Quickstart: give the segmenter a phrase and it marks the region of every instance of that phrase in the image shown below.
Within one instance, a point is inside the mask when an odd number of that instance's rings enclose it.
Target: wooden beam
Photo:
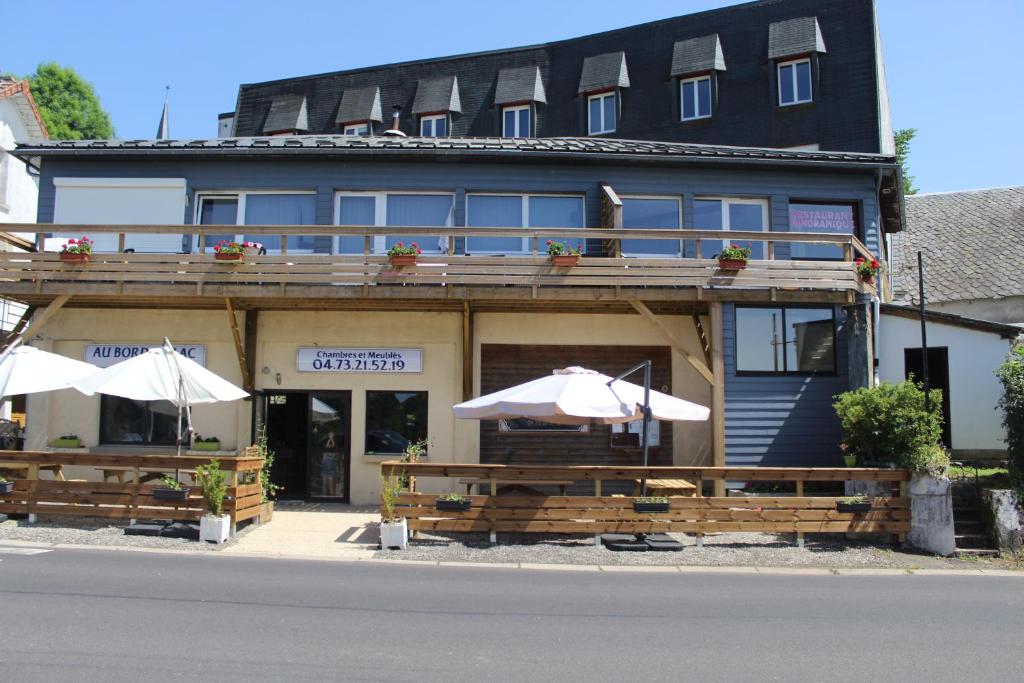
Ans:
[[[711,390],[711,413],[712,465],[716,467],[724,467],[726,463],[725,432],[725,377],[723,347],[724,332],[723,327],[723,304],[719,302],[711,302],[710,307],[712,368],[714,378]],[[714,495],[719,498],[725,495],[725,481],[717,480],[714,483]]]
[[[255,389],[254,385],[256,374],[256,355],[259,310],[255,309],[249,307],[245,312],[244,353],[247,367],[249,371],[250,385],[245,387],[246,391],[253,393]]]
[[[232,302],[230,298],[225,298],[226,311],[228,316],[243,381],[243,388],[247,391],[251,391],[252,381],[241,338]]]
[[[692,354],[685,348],[682,341],[663,323],[657,317],[643,302],[634,300],[630,302],[634,309],[651,323],[659,333],[663,337],[668,341],[675,351],[681,354],[690,365],[700,373],[710,384],[715,385],[715,376],[703,361]]]
[[[9,333],[4,336],[2,345],[0,343],[0,352],[5,351],[10,345],[21,333],[30,322],[37,308],[35,305],[28,305],[25,310],[22,316]]]
[[[473,336],[473,314],[469,302],[463,301],[462,331],[462,401],[469,400],[473,393],[473,350],[474,343]]]
[[[711,351],[711,346],[709,341],[699,314],[695,313],[691,315],[699,339],[704,352],[705,362],[708,367],[711,367],[713,363]]]
[[[0,232],[0,241],[26,252],[36,252],[36,246],[34,242],[9,232]]]
[[[29,339],[34,335],[70,300],[71,296],[67,294],[63,294],[54,298],[46,308],[33,317],[24,333],[17,338],[23,340]]]

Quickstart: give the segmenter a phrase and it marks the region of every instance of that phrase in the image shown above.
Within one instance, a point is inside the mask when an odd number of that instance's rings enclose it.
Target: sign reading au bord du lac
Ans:
[[[146,353],[149,349],[159,347],[159,344],[146,345],[130,344],[92,344],[86,346],[84,360],[99,367],[104,368],[124,360]],[[206,345],[180,344],[175,346],[175,350],[180,354],[206,367]]]
[[[301,372],[355,372],[378,373],[422,373],[423,359],[423,350],[408,348],[346,348],[302,347],[297,350],[297,369]]]

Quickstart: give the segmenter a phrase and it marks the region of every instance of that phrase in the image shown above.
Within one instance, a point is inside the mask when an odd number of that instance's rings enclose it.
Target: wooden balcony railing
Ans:
[[[132,253],[96,251],[87,265],[66,265],[54,252],[7,252],[0,254],[0,294],[170,295],[223,297],[356,296],[425,298],[453,296],[441,288],[526,288],[528,298],[543,298],[546,293],[582,288],[745,289],[810,290],[875,294],[876,289],[859,278],[852,262],[858,256],[873,258],[868,249],[853,236],[810,233],[655,229],[420,227],[264,226],[153,226],[94,225],[84,226],[20,224],[11,229],[90,235],[116,234],[118,246],[123,248],[129,236],[145,234],[193,234],[194,253]],[[766,258],[751,260],[744,271],[723,271],[715,259],[678,257],[625,257],[604,255],[621,253],[621,241],[679,241],[687,254],[700,254],[706,241],[723,241],[762,244]],[[279,253],[247,257],[240,263],[216,261],[203,237],[243,233],[251,238],[263,235],[281,236]],[[433,238],[447,245],[446,254],[426,249],[415,266],[391,267],[385,254],[373,252],[374,238],[398,233]],[[361,237],[364,252],[353,254],[317,254],[288,251],[296,236]],[[519,238],[529,245],[529,254],[469,255],[455,252],[464,237]],[[572,245],[601,240],[602,255],[585,254],[575,267],[554,267],[546,254],[545,240],[554,238]],[[776,258],[782,244],[829,244],[841,248],[842,260],[813,261]],[[387,287],[402,287],[386,294]]]

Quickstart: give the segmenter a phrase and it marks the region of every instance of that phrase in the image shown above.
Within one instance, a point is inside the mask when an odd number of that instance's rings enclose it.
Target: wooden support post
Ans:
[[[599,479],[594,479],[594,495],[600,497],[602,494],[602,481]]]
[[[247,309],[245,313],[243,350],[250,383],[242,387],[248,392],[252,394],[255,390],[256,364],[256,356],[258,332],[258,321],[259,311],[256,309]]]
[[[721,302],[712,302],[710,305],[711,341],[713,382],[711,392],[711,415],[712,465],[716,467],[724,467],[726,463],[725,434],[725,378],[723,344],[724,333],[723,306]],[[719,497],[725,496],[725,481],[717,479],[714,482],[714,496]]]
[[[650,322],[661,336],[672,346],[673,350],[680,354],[709,384],[714,384],[715,378],[712,372],[702,361],[687,350],[680,339],[642,302],[634,300],[629,302],[639,314]]]
[[[804,484],[803,480],[796,480],[796,497],[801,498],[804,496]],[[804,549],[805,545],[804,532],[798,531],[797,534],[797,544],[800,549]]]
[[[474,353],[473,324],[473,314],[468,301],[463,301],[462,330],[462,401],[472,399],[473,387],[473,357]]]
[[[118,233],[118,252],[124,254],[126,247],[126,233]]]
[[[238,327],[231,299],[229,297],[225,299],[226,309],[235,346],[243,383],[243,388],[251,392],[253,383],[249,369],[249,365],[246,359],[241,337]]]
[[[71,295],[58,295],[53,299],[49,305],[35,316],[33,316],[33,320],[28,324],[27,328],[19,338],[25,340],[29,339],[41,329],[70,299]]]
[[[26,495],[26,510],[28,517],[28,523],[32,524],[37,521],[37,517],[34,511],[34,506],[36,502],[36,495],[38,487],[39,475],[39,467],[38,463],[30,463],[27,471],[28,483]]]
[[[694,497],[699,499],[703,497],[703,479],[699,477],[696,481],[696,486],[694,494]],[[704,544],[704,536],[703,532],[697,532],[695,535],[697,547],[702,548]],[[697,509],[700,510],[699,506]]]

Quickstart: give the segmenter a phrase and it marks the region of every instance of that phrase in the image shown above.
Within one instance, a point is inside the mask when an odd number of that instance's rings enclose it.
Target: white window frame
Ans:
[[[722,201],[722,232],[727,232],[731,230],[730,221],[730,213],[727,206],[731,204],[744,205],[760,205],[762,209],[762,232],[770,232],[769,215],[769,202],[767,198],[734,197],[724,196],[695,196],[693,201]],[[724,238],[721,242],[723,249],[734,241]],[[703,226],[693,225],[694,230],[703,230],[714,229]],[[767,244],[762,242],[765,256],[767,258]],[[712,243],[717,240],[702,240],[702,244]],[[704,258],[702,254],[696,254],[697,258]]]
[[[679,84],[680,108],[680,121],[691,121],[713,117],[712,116],[714,108],[711,95],[712,91],[712,86],[710,74],[705,74],[690,78],[680,79]],[[709,92],[709,109],[708,113],[703,115],[699,114],[699,89],[698,83],[702,81],[707,81]],[[684,91],[686,83],[694,83],[693,98],[694,111],[698,112],[696,116],[685,117],[685,96]]]
[[[455,192],[439,191],[404,190],[398,191],[358,191],[340,190],[335,192],[335,197],[333,207],[333,222],[334,226],[340,226],[340,201],[342,197],[372,197],[374,201],[374,227],[389,227],[386,223],[388,195],[415,195],[446,196],[451,198],[452,204],[445,227],[452,227],[453,223],[455,202]],[[386,241],[387,235],[374,235],[371,241],[371,255],[382,255],[387,252]],[[354,255],[340,250],[340,235],[332,241],[332,249],[335,254],[342,255]],[[394,226],[400,231],[404,231],[404,226]]]
[[[533,126],[531,108],[529,104],[523,105],[507,106],[502,108],[502,133],[503,137],[512,138],[527,138],[531,137],[531,130]],[[518,114],[522,111],[527,111],[527,130],[525,134],[519,130],[519,124],[520,118]],[[514,130],[510,132],[505,125],[507,113],[514,113],[513,122],[513,126]]]
[[[357,123],[349,124],[344,125],[343,134],[347,136],[368,136],[370,132],[370,126],[368,121],[365,121]]]
[[[420,137],[448,137],[450,132],[447,114],[434,114],[432,115],[424,115],[420,116],[419,127]],[[443,120],[445,124],[445,134],[442,136],[436,134],[436,121]],[[424,125],[430,121],[432,133],[428,135],[424,133]]]
[[[778,62],[776,71],[777,79],[778,103],[780,107],[809,103],[814,101],[813,75],[813,71],[810,58],[805,57],[800,59]],[[798,86],[797,65],[806,63],[808,66],[809,83],[808,81],[809,98],[803,100],[799,99]],[[782,84],[783,78],[781,74],[782,69],[787,66],[792,67],[790,75],[793,88],[794,100],[790,102],[782,102]]]
[[[529,201],[532,197],[555,198],[568,198],[582,200],[585,224],[586,201],[585,195],[568,193],[551,194],[545,193],[518,193],[476,191],[466,194],[466,225],[470,225],[470,203],[469,198],[473,196],[494,196],[517,197],[521,198],[522,206],[522,226],[488,226],[492,227],[520,227],[527,228],[529,224]],[[523,238],[520,251],[502,251],[470,249],[470,241],[474,237],[466,236],[466,253],[474,255],[493,255],[497,254],[526,255],[532,254],[531,238]],[[545,249],[545,245],[538,245],[539,250]],[[551,229],[557,232],[556,228]]]
[[[206,199],[237,199],[237,204],[235,225],[244,228],[234,236],[234,240],[240,243],[244,241],[245,213],[245,199],[247,195],[316,195],[314,190],[220,190],[199,192],[195,193],[195,203],[193,219],[193,226],[201,226],[202,206]],[[288,254],[313,254],[313,250],[288,247]],[[192,251],[197,253],[200,245],[200,236],[196,235],[193,238]],[[267,249],[268,253],[279,253],[278,250]]]
[[[677,205],[678,228],[664,228],[665,232],[668,233],[673,230],[682,230],[684,225],[683,220],[683,205],[682,198],[677,195],[659,195],[629,194],[627,195],[620,195],[620,199],[657,200],[668,200],[675,201]],[[683,237],[674,238],[666,235],[665,240],[671,240],[676,239],[679,243],[679,251],[674,255],[670,255],[655,253],[648,253],[622,252],[622,257],[637,258],[681,258],[683,254]],[[621,239],[630,239],[628,236]],[[624,228],[624,230],[629,230],[629,228]]]
[[[605,91],[605,92],[589,95],[587,99],[587,111],[588,135],[597,135],[611,133],[615,132],[617,125],[617,110],[616,91]],[[590,118],[591,110],[591,103],[595,100],[602,100],[599,110],[601,113],[601,127],[597,130],[593,130],[592,122]],[[614,104],[613,109],[613,120],[608,128],[608,122],[604,120],[604,113],[605,109],[603,100],[607,98],[612,98]]]

